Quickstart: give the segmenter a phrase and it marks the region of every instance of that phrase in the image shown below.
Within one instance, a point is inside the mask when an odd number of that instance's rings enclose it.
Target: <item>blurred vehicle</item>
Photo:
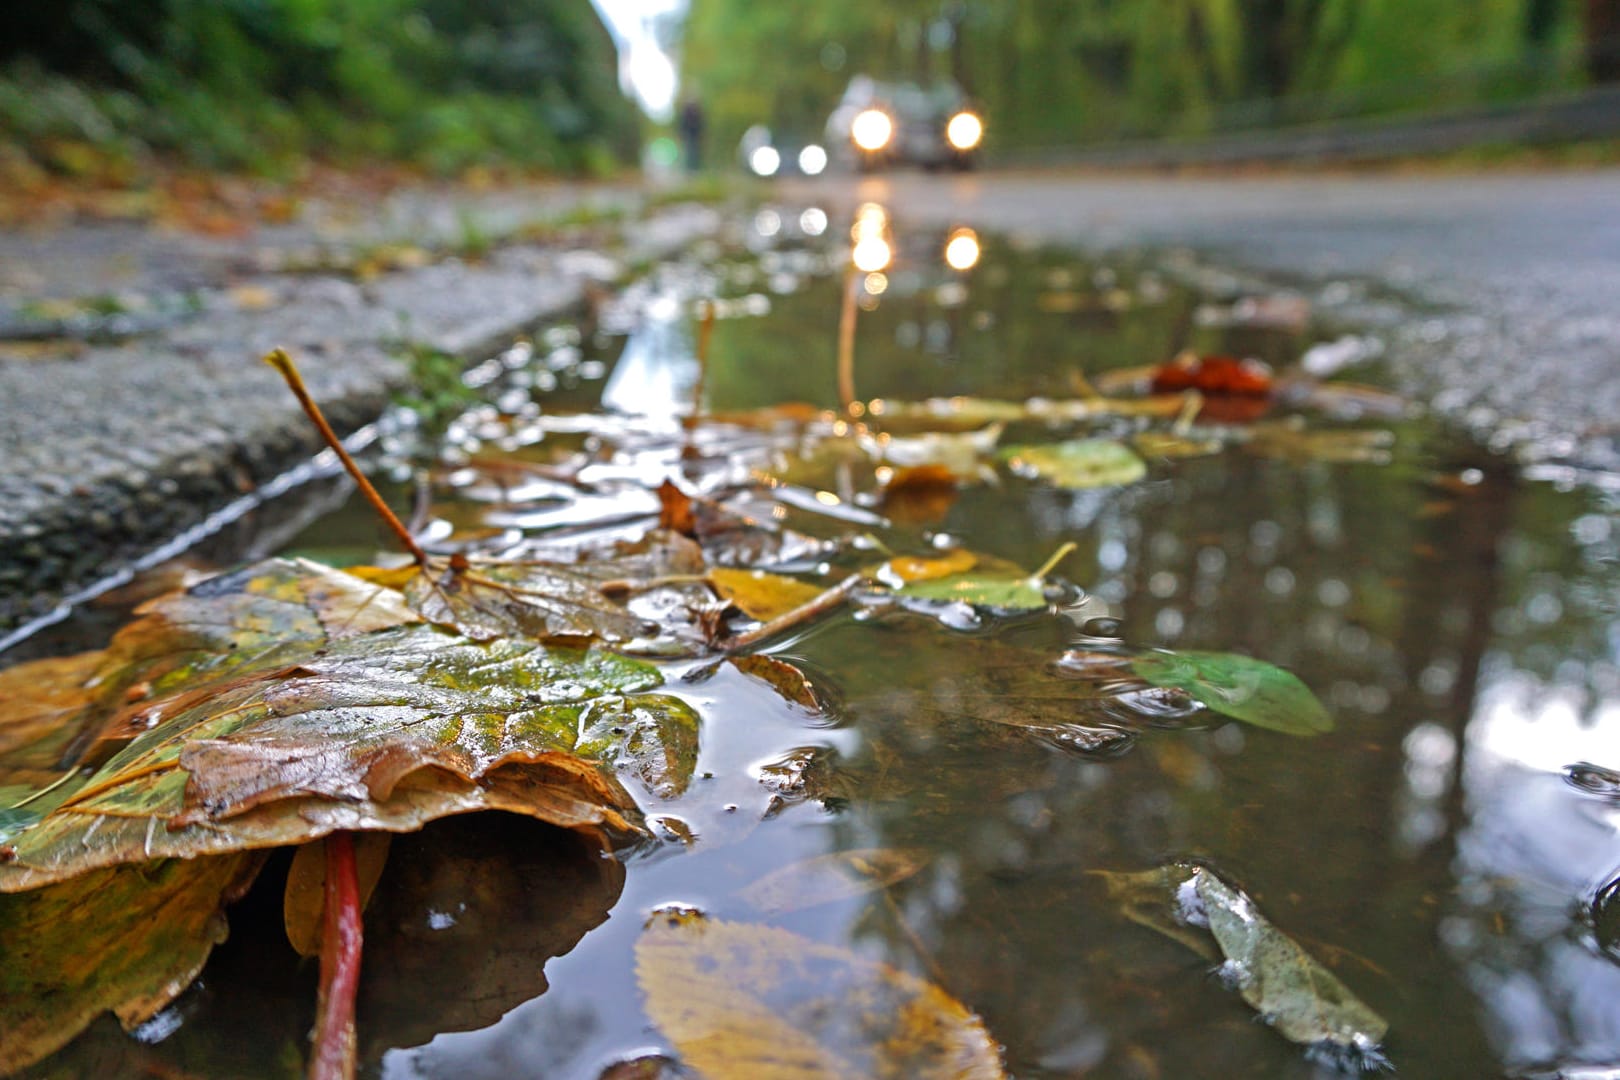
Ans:
[[[913,82],[884,83],[863,75],[853,78],[840,102],[827,121],[825,137],[840,161],[866,171],[898,164],[911,164],[930,169],[948,167],[966,170],[975,166],[985,130],[983,119],[957,83],[942,79],[925,88]]]
[[[820,175],[828,166],[829,156],[825,148],[817,142],[780,136],[762,124],[756,124],[745,132],[739,146],[739,153],[743,166],[759,178],[788,174],[811,176]]]

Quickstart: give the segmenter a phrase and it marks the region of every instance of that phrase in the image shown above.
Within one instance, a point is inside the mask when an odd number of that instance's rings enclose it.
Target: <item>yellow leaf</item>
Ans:
[[[1003,1077],[997,1046],[977,1016],[937,986],[885,964],[772,927],[714,921],[689,911],[657,911],[636,946],[637,975],[649,1015],[674,1045],[683,1060],[710,1080],[839,1080],[866,1076],[875,1080],[974,1080]]]
[[[796,579],[763,571],[715,567],[708,572],[709,582],[720,595],[752,618],[765,622],[787,613],[820,596],[824,590]]]

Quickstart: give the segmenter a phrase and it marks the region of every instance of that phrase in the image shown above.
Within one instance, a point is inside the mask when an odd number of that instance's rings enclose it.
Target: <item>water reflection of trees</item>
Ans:
[[[930,871],[894,889],[910,932],[875,907],[861,928],[898,965],[920,971],[911,932],[927,944],[954,992],[973,1003],[1010,1047],[1018,1074],[1075,1074],[1104,1061],[1124,1076],[1153,1058],[1167,1066],[1197,1060],[1214,1074],[1308,1076],[1312,1069],[1279,1039],[1257,1035],[1238,1002],[1204,980],[1200,962],[1108,911],[1086,869],[1143,867],[1182,853],[1207,858],[1242,880],[1276,922],[1297,935],[1394,1022],[1397,1064],[1413,1075],[1493,1075],[1506,1063],[1616,1052],[1618,970],[1592,953],[1571,916],[1598,862],[1620,858],[1609,824],[1606,855],[1579,823],[1586,809],[1555,773],[1471,763],[1489,696],[1526,670],[1562,685],[1595,711],[1614,658],[1600,595],[1613,595],[1614,569],[1592,543],[1571,543],[1570,522],[1593,510],[1582,495],[1555,496],[1487,463],[1469,485],[1448,480],[1479,463],[1433,444],[1419,461],[1381,468],[1292,467],[1234,457],[1178,465],[1178,485],[1117,496],[1042,494],[1024,510],[993,492],[967,498],[949,524],[972,542],[1029,561],[1061,536],[1085,545],[1068,566],[1096,568],[1087,585],[1112,600],[1133,643],[1245,650],[1292,668],[1329,700],[1340,730],[1310,744],[1237,728],[1147,735],[1133,753],[1108,764],[1076,760],[962,727],[921,731],[908,721],[942,684],[971,676],[972,643],[897,632],[866,655],[886,684],[850,687],[850,704],[877,753],[905,761],[909,796],[852,810],[864,844],[875,827],[886,844],[933,846],[941,855]],[[1566,618],[1556,625],[1525,614],[1550,592]],[[907,661],[928,671],[897,688],[891,673]],[[1531,816],[1510,809],[1532,789],[1543,807]],[[1546,646],[1561,650],[1559,664],[1542,664]]]

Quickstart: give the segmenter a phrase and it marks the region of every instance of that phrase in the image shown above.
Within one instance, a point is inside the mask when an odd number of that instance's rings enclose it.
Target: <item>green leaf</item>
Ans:
[[[1147,471],[1143,460],[1122,443],[1101,439],[1085,439],[1053,444],[1011,446],[1003,449],[998,456],[1018,475],[1043,479],[1061,488],[1078,489],[1127,485],[1143,479]]]
[[[1092,871],[1105,881],[1109,894],[1126,917],[1187,947],[1206,959],[1224,958],[1220,973],[1265,1022],[1290,1041],[1345,1063],[1350,1071],[1388,1067],[1381,1046],[1389,1025],[1326,968],[1266,918],[1247,894],[1223,880],[1209,867],[1186,863],[1172,863],[1144,872]]]
[[[581,733],[573,751],[629,770],[647,791],[661,799],[682,795],[695,771],[699,750],[699,716],[685,701],[666,695],[640,695],[632,697],[601,697],[587,704],[580,718]]]
[[[1007,611],[1032,611],[1047,608],[1043,580],[1032,576],[1009,577],[1003,574],[974,572],[909,583],[896,592],[900,596],[922,600],[944,602],[960,602]]]
[[[1198,651],[1173,652],[1158,650],[1132,657],[1131,668],[1137,676],[1157,687],[1181,690],[1215,712],[1255,726],[1294,735],[1317,735],[1333,730],[1333,721],[1317,698],[1296,676],[1267,662],[1239,654]]]
[[[1379,1045],[1388,1031],[1387,1021],[1362,1002],[1336,976],[1275,927],[1258,910],[1251,899],[1204,867],[1195,870],[1194,882],[1210,931],[1226,958],[1222,971],[1257,1014],[1287,1039],[1304,1046],[1323,1046],[1347,1054],[1380,1059]]]
[[[0,894],[0,922],[7,930],[0,979],[0,1074],[8,1075],[62,1047],[103,1011],[114,1010],[126,1028],[133,1028],[172,1001],[198,973],[215,944],[226,939],[227,926],[221,907],[250,885],[263,860],[246,852],[214,858],[161,860],[145,866],[95,870],[81,879],[18,894]]]

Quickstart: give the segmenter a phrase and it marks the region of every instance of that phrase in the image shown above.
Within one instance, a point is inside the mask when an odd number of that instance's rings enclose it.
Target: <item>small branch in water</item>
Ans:
[[[292,359],[285,350],[277,348],[263,359],[280,373],[329,446],[338,456],[347,471],[357,484],[362,495],[392,530],[418,565],[424,569],[428,568],[428,557],[410,532],[388,506],[343,446],[341,441],[308,391]]]
[[[846,416],[857,415],[854,409],[856,404],[854,381],[854,348],[857,311],[856,294],[857,278],[854,269],[846,271],[839,327],[837,363],[838,392],[841,406]]]
[[[696,345],[696,357],[699,367],[697,380],[693,392],[692,410],[684,423],[689,432],[698,425],[703,415],[709,360],[710,343],[716,318],[715,305],[712,300],[704,300],[701,304]]]
[[[752,629],[724,640],[721,651],[728,654],[739,652],[812,620],[842,605],[857,586],[865,580],[860,574],[854,574],[804,604]]]
[[[340,830],[325,838],[326,864],[325,870],[323,932],[320,954],[320,986],[315,1034],[307,1080],[353,1080],[356,1070],[356,1038],[355,1005],[360,969],[363,935],[360,896],[352,833]]]
[[[887,886],[879,889],[892,918],[906,939],[933,982],[942,989],[946,989],[947,981],[930,951],[917,934]]]

